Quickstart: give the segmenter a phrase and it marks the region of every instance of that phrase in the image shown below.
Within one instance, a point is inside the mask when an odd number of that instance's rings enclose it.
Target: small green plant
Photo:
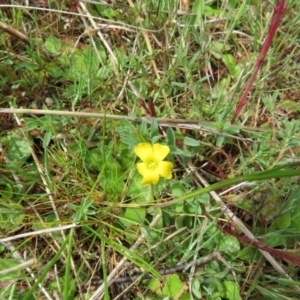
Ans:
[[[72,203],[68,203],[68,207],[72,209],[75,213],[73,217],[73,221],[76,222],[78,222],[82,220],[87,220],[88,218],[89,217],[94,215],[97,213],[93,210],[89,209],[92,205],[94,201],[95,200],[89,199],[90,200],[84,199],[83,199],[80,205],[81,206],[78,206]]]

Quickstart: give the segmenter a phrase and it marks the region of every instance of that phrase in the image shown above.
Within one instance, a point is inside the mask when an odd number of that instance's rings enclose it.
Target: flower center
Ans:
[[[152,161],[148,163],[148,168],[151,169],[155,169],[159,166],[158,165],[156,162]]]

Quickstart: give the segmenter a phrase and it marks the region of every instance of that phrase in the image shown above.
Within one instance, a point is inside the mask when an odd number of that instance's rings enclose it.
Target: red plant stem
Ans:
[[[147,114],[150,115],[150,112],[145,102],[142,98],[138,97],[137,96],[137,100],[141,106],[142,107],[143,107]]]
[[[139,103],[144,109],[147,114],[151,117],[156,117],[156,113],[154,108],[153,99],[150,97],[148,100],[148,105],[147,107],[146,101],[139,97],[137,97],[137,99]]]
[[[148,99],[148,105],[149,115],[152,117],[156,117],[156,114],[154,106],[153,99],[154,98],[150,97]]]
[[[234,236],[240,241],[246,244],[252,245],[252,246],[265,251],[283,260],[292,262],[295,264],[300,266],[300,258],[299,258],[284,251],[283,251],[266,246],[259,242],[251,240],[251,239],[246,236],[242,235],[241,235],[237,232],[225,227],[222,227],[222,231],[229,234]]]
[[[267,53],[271,45],[272,41],[279,26],[280,22],[282,16],[286,10],[287,6],[286,8],[285,0],[278,0],[277,5],[274,9],[274,13],[272,21],[270,25],[268,33],[266,38],[261,49],[260,54],[257,60],[253,74],[246,87],[243,94],[240,99],[237,105],[233,116],[231,120],[231,123],[233,123],[239,114],[242,108],[246,103],[246,100],[249,93],[262,66]]]

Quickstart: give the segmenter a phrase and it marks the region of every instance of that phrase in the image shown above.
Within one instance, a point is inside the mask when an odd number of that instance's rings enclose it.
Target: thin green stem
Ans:
[[[154,188],[153,184],[149,184],[149,196],[148,201],[152,203],[152,201],[153,203],[155,199],[154,198]]]

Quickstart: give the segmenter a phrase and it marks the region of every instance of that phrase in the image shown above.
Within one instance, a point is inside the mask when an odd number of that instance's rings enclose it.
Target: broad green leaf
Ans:
[[[147,286],[150,290],[154,292],[158,295],[162,295],[163,293],[161,288],[161,284],[160,280],[159,280],[155,278],[151,278],[153,279],[149,280],[148,286]]]
[[[204,204],[209,204],[210,200],[210,195],[207,193],[202,195],[198,198],[198,201]]]
[[[287,239],[284,234],[282,234],[281,230],[279,230],[277,231],[271,232],[269,235],[265,236],[265,240],[264,240],[267,246],[268,245],[270,247],[287,246],[286,243]]]
[[[57,38],[53,36],[51,36],[47,38],[45,42],[45,48],[48,52],[53,53],[57,53],[62,50],[62,45],[61,41]]]
[[[178,274],[175,274],[168,276],[166,280],[166,284],[163,289],[163,295],[165,296],[174,297],[176,296],[178,300],[178,298],[182,293],[186,291],[187,287],[186,284],[181,281],[179,276]]]
[[[181,196],[183,193],[183,186],[182,182],[174,182],[176,183],[172,184],[171,190],[171,194],[176,197]]]
[[[126,208],[123,218],[121,218],[121,222],[126,226],[130,226],[133,224],[143,224],[145,218],[146,212],[145,208]]]
[[[74,53],[72,57],[72,63],[70,67],[70,70],[69,75],[72,77],[84,77],[95,76],[97,73],[99,69],[99,60],[90,48],[87,48],[82,51],[83,50],[78,50],[74,51]]]
[[[224,237],[220,239],[220,242],[218,246],[219,251],[229,254],[238,252],[240,249],[240,244],[238,240],[233,236],[222,236]]]
[[[16,163],[20,166],[21,165],[30,157],[31,153],[30,149],[30,145],[27,139],[23,138],[20,138],[20,136],[15,134],[11,134],[8,138],[9,143],[5,153],[7,156],[10,162]]]
[[[129,184],[129,187],[128,192],[131,196],[133,201],[135,202],[139,202],[144,203],[148,201],[149,201],[149,185],[141,185],[142,176],[140,175],[136,169],[135,170],[132,175],[132,179]]]
[[[237,300],[242,300],[242,298],[240,296],[239,289],[236,283],[232,281],[224,281],[223,283],[224,291],[223,295],[226,299]]]

